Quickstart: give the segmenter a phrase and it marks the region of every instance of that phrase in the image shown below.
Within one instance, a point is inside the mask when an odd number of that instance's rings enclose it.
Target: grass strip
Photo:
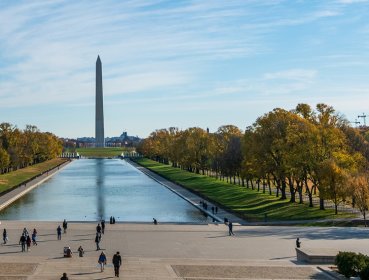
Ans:
[[[56,158],[41,163],[30,166],[25,168],[19,169],[15,171],[0,175],[0,194],[10,190],[14,188],[23,183],[28,181],[42,173],[54,168],[62,164],[68,159]]]
[[[231,184],[211,177],[193,173],[163,164],[144,158],[142,159],[135,159],[135,162],[146,168],[171,181],[178,184],[215,203],[222,206],[228,210],[249,221],[264,221],[266,213],[267,217],[267,221],[283,221],[306,220],[314,220],[356,217],[356,214],[344,212],[335,215],[333,209],[319,210],[319,207],[309,207],[305,204],[291,203],[287,200],[280,200],[279,198],[240,186]]]

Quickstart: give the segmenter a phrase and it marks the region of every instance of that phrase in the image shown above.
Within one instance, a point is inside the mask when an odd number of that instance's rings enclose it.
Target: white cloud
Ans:
[[[274,79],[283,80],[289,80],[306,81],[310,81],[315,78],[317,74],[317,70],[303,69],[291,69],[289,70],[281,71],[277,72],[269,73],[264,74],[264,79],[269,80],[276,80]]]

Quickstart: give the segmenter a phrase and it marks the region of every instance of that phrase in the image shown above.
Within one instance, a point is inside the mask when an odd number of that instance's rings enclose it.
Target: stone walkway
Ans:
[[[62,235],[62,240],[58,241],[56,237],[57,222],[28,222],[2,221],[0,229],[6,228],[9,234],[9,243],[0,247],[0,263],[10,265],[0,265],[0,279],[60,279],[63,272],[67,272],[71,279],[114,279],[113,269],[111,260],[114,253],[119,250],[123,258],[123,263],[120,279],[242,279],[331,279],[327,274],[319,270],[316,266],[300,264],[296,262],[294,245],[296,236],[300,236],[303,246],[314,247],[330,247],[354,250],[364,247],[367,241],[363,231],[343,232],[338,229],[331,229],[331,240],[326,238],[326,228],[274,227],[257,227],[235,226],[235,236],[228,236],[227,228],[224,224],[217,225],[127,224],[123,223],[112,225],[108,224],[100,246],[107,255],[108,263],[105,272],[100,272],[97,261],[100,251],[96,251],[94,240],[96,223],[69,223],[68,232]],[[32,246],[29,252],[22,252],[18,240],[24,226],[31,232],[36,227],[39,234],[38,246]],[[70,246],[73,252],[72,258],[63,258],[63,246]],[[77,249],[81,245],[86,252],[83,258],[78,257]]]

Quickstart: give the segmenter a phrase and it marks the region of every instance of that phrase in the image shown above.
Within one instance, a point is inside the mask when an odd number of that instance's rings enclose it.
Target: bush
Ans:
[[[361,254],[357,254],[352,252],[338,252],[340,253],[336,256],[336,260],[335,262],[337,266],[340,273],[349,278],[350,277],[357,276],[362,273],[369,273],[369,257],[365,255]],[[361,279],[369,279],[369,277],[361,277]]]
[[[339,253],[336,257],[335,264],[337,265],[339,272],[348,278],[357,275],[357,271],[355,270],[357,262],[357,254],[352,252],[339,252]]]
[[[360,271],[359,275],[362,280],[368,280],[369,278],[369,266],[367,266],[362,270]]]

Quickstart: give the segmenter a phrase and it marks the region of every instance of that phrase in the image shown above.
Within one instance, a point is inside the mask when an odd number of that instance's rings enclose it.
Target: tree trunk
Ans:
[[[355,200],[355,196],[352,196],[352,208],[355,208],[356,201]]]
[[[264,178],[263,180],[263,193],[265,193],[266,189],[266,182]]]
[[[306,190],[307,194],[308,192],[309,203],[309,207],[313,207],[313,204],[312,191],[309,189],[307,181],[307,179],[306,177],[304,181]]]
[[[271,184],[269,177],[267,182],[269,190],[269,195],[272,195]]]
[[[286,182],[284,178],[282,181],[281,179],[281,198],[279,199],[284,200],[286,199]]]
[[[302,182],[299,182],[297,186],[299,197],[299,204],[303,204],[303,200],[302,189]]]
[[[276,190],[276,197],[279,197],[280,184],[280,180],[275,180]]]
[[[296,202],[295,195],[296,191],[295,190],[293,180],[292,178],[288,178],[289,182],[290,192],[291,196],[290,201],[292,203]]]
[[[260,189],[260,179],[258,179],[257,182],[257,190],[259,193]]]
[[[366,210],[364,210],[363,213],[364,223],[364,227],[367,227],[366,218]]]
[[[325,210],[324,199],[323,198],[319,198],[320,208],[320,210]]]
[[[252,190],[254,190],[254,187],[253,180],[250,180]]]

